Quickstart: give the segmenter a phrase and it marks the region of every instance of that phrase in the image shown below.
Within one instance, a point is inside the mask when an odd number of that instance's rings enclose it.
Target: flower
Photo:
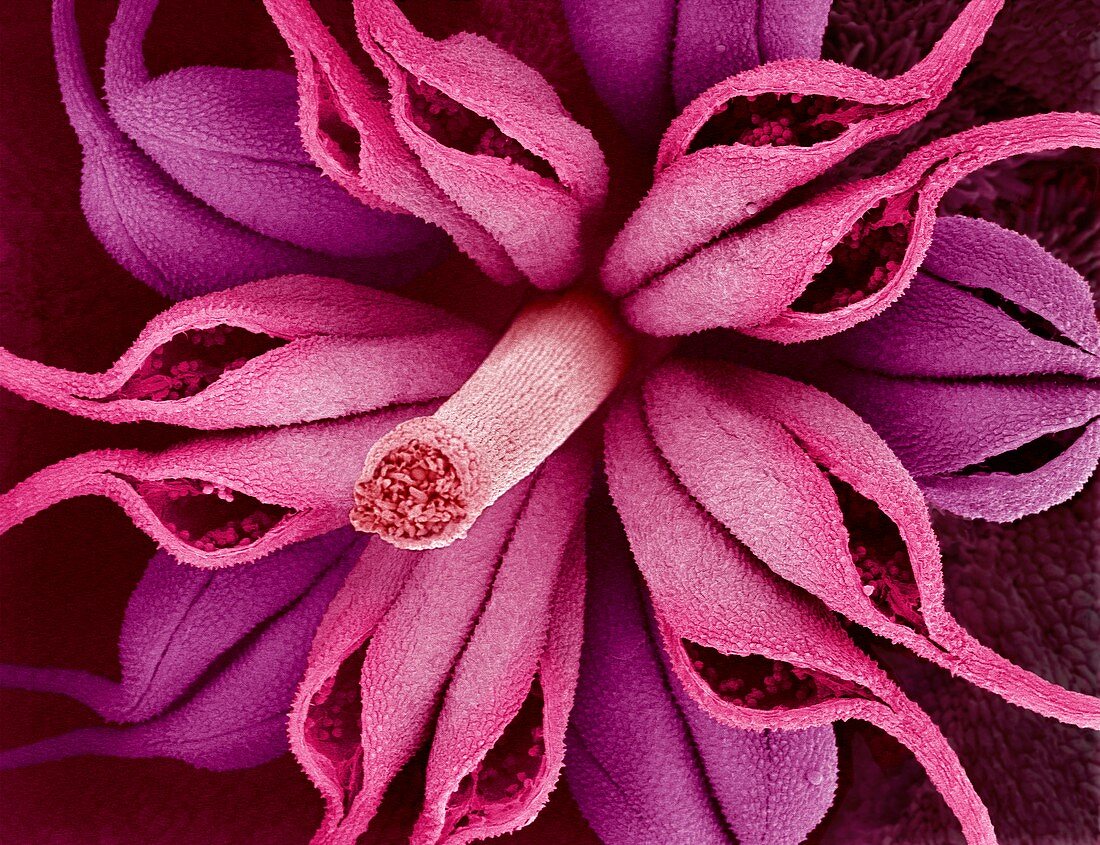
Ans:
[[[4,352],[0,384],[43,404],[105,422],[162,422],[213,431],[156,451],[101,449],[41,469],[2,497],[5,530],[74,495],[107,495],[177,560],[210,570],[263,559],[245,573],[279,581],[247,602],[251,578],[198,570],[178,587],[155,558],[120,641],[122,683],[50,670],[5,669],[7,684],[69,694],[126,727],[95,727],[4,753],[7,766],[74,754],[169,755],[212,769],[254,764],[281,750],[280,731],[327,804],[315,841],[469,841],[526,826],[546,802],[568,755],[573,795],[603,841],[801,841],[827,814],[838,778],[834,722],[863,719],[897,738],[922,766],[972,844],[994,842],[993,821],[952,747],[877,650],[888,642],[1029,710],[1081,727],[1100,727],[1100,700],[1023,669],[973,637],[945,608],[941,555],[926,500],[963,515],[1010,520],[1063,502],[1081,489],[1097,463],[1096,325],[1083,279],[1035,243],[990,224],[936,215],[953,186],[1009,156],[1100,145],[1100,117],[1082,113],[1027,114],[930,139],[894,163],[886,147],[943,106],[1002,3],[969,0],[923,59],[890,80],[816,59],[826,16],[820,3],[789,32],[778,6],[751,4],[755,25],[715,25],[708,4],[690,4],[674,19],[663,6],[624,32],[582,3],[536,5],[516,22],[487,0],[481,19],[378,0],[354,2],[354,32],[302,0],[265,3],[295,57],[302,145],[340,194],[286,144],[284,114],[251,139],[241,130],[278,84],[262,72],[183,71],[149,81],[137,50],[153,6],[123,2],[108,47],[108,119],[79,63],[71,1],[56,0],[54,25],[63,89],[78,132],[89,114],[99,135],[83,136],[95,204],[84,203],[92,227],[120,262],[165,292],[195,292],[209,264],[220,288],[246,275],[284,274],[183,301],[152,320],[114,366],[97,375],[56,369]],[[490,352],[486,333],[415,299],[287,270],[341,271],[342,228],[363,217],[394,235],[383,254],[426,253],[416,216],[443,229],[483,274],[525,302]],[[597,494],[583,544],[594,438],[601,432],[608,485],[635,567]],[[571,111],[600,110],[567,47],[567,33],[630,141],[596,117],[605,149]],[[171,200],[148,242],[172,260],[168,274],[143,244],[127,190]],[[633,187],[655,129],[674,109],[647,193]],[[236,623],[184,647],[208,603]],[[146,609],[190,603],[167,636]],[[603,52],[626,35],[639,52],[619,68]],[[204,79],[222,99],[196,111],[195,86]],[[978,425],[960,425],[960,401],[985,409]],[[316,185],[325,213],[299,223]],[[647,705],[614,715],[632,692]],[[582,614],[586,559],[594,589]],[[430,280],[412,292],[438,298]]]

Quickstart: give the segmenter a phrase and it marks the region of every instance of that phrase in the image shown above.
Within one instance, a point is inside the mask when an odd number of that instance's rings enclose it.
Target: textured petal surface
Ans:
[[[960,822],[968,843],[996,841],[986,810],[938,729],[849,638],[833,615],[811,597],[780,580],[687,495],[653,442],[640,400],[628,396],[612,412],[608,420],[607,453],[609,485],[637,561],[653,597],[655,616],[673,667],[690,695],[713,717],[733,726],[753,729],[804,728],[852,718],[869,721],[894,735],[912,750]],[[667,532],[653,530],[653,525],[674,525],[671,544]]]
[[[116,683],[98,675],[72,670],[11,666],[0,668],[0,685],[67,695],[86,705],[111,722],[138,723],[156,717],[181,698],[192,685],[209,681],[215,663],[268,621],[283,612],[313,586],[319,577],[343,558],[351,556],[357,538],[345,529],[273,553],[262,565],[210,572],[178,563],[163,551],[155,555],[129,600],[119,640],[120,681]]]
[[[111,422],[148,420],[205,429],[282,425],[361,413],[393,405],[429,400],[455,392],[489,350],[488,336],[434,308],[389,294],[330,279],[294,276],[256,282],[179,303],[150,321],[127,352],[106,373],[94,374],[67,371],[24,360],[0,348],[0,385],[23,396],[70,413]]]
[[[408,552],[384,544],[367,551],[321,626],[291,720],[291,746],[326,799],[327,813],[316,841],[351,842],[365,831],[398,831],[417,842],[456,842],[513,829],[530,821],[549,795],[563,760],[566,719],[571,706],[579,659],[584,560],[577,543],[577,528],[591,467],[585,451],[572,445],[554,457],[530,480],[521,483],[485,512],[467,538],[439,551]],[[429,738],[425,772],[411,784],[424,803],[419,819],[389,802],[388,794],[408,777],[403,771]]]
[[[222,657],[216,670],[205,673],[189,694],[159,715],[136,724],[120,727],[89,727],[5,752],[0,756],[0,766],[7,768],[87,754],[129,757],[171,757],[205,768],[219,770],[255,766],[286,751],[287,707],[305,665],[310,639],[325,609],[346,575],[352,560],[337,554],[318,572],[303,594],[269,619]]]
[[[937,221],[936,235],[924,265],[910,291],[885,314],[827,342],[830,352],[859,370],[838,370],[826,376],[824,384],[864,416],[889,443],[935,505],[969,516],[1005,521],[1058,504],[1076,493],[1095,469],[1098,453],[1100,331],[1088,285],[1076,272],[1024,237],[979,220],[951,216]]]
[[[420,34],[394,5],[386,0],[355,4],[357,31],[375,72],[365,77],[326,29],[310,5],[302,0],[269,0],[267,7],[297,56],[305,145],[324,168],[354,194],[403,209],[441,226],[492,278],[505,283],[524,276],[543,289],[561,287],[579,274],[584,251],[581,221],[602,204],[608,182],[602,154],[591,135],[568,116],[550,85],[536,72],[485,38],[461,32],[439,42]],[[339,124],[344,135],[356,135],[359,162],[332,137],[332,126]]]
[[[371,273],[381,281],[395,281],[433,258],[441,246],[439,234],[413,218],[374,210],[355,200],[319,172],[303,148],[298,128],[295,78],[279,71],[248,71],[231,68],[187,67],[151,80],[142,55],[142,42],[160,0],[127,0],[121,3],[108,40],[104,76],[110,114],[119,127],[180,186],[236,223],[260,233],[334,259],[350,259],[342,269],[347,273]]]
[[[802,841],[828,810],[836,784],[836,747],[830,728],[760,733],[722,725],[705,713],[687,694],[662,661],[661,648],[645,609],[630,556],[615,515],[602,503],[590,522],[590,549],[602,564],[592,578],[586,624],[586,642],[577,707],[571,730],[567,774],[583,811],[608,845],[638,842],[688,843],[731,842],[760,845]]]
[[[119,504],[139,528],[180,561],[210,568],[249,562],[290,543],[345,526],[353,487],[366,449],[389,428],[421,409],[414,406],[334,421],[242,434],[207,436],[154,454],[130,450],[103,450],[84,453],[41,470],[0,497],[0,534],[57,502],[83,495],[104,495]]]
[[[971,0],[927,56],[905,73],[887,81],[830,61],[793,60],[752,69],[719,83],[697,98],[672,124],[661,142],[654,187],[617,237],[605,259],[601,276],[608,291],[620,297],[649,283],[771,205],[790,190],[813,179],[871,141],[896,134],[922,118],[944,99],[1002,5],[1001,0]]]
[[[624,312],[636,327],[660,335],[681,334],[719,326],[734,327],[754,336],[786,343],[819,338],[845,330],[882,312],[902,294],[917,271],[932,240],[935,211],[945,193],[963,177],[991,163],[1015,155],[1076,146],[1100,147],[1100,117],[1088,113],[1040,115],[985,125],[935,142],[911,154],[891,173],[834,188],[752,226],[735,230],[701,249],[625,299]]]
[[[645,386],[646,407],[657,443],[692,496],[777,574],[818,597],[833,610],[1021,706],[1083,727],[1100,725],[1100,701],[1061,688],[1023,670],[978,644],[944,609],[942,567],[925,502],[916,485],[882,440],[854,413],[824,393],[794,381],[749,370],[688,369],[669,365],[656,372]]]
[[[727,77],[766,62],[796,58],[813,59],[819,56],[829,5],[826,1],[794,4],[786,0],[617,0],[611,3],[598,3],[591,0],[566,0],[563,4],[575,45],[596,88],[623,127],[644,144],[655,143],[675,109],[681,109],[699,93]]]
[[[59,79],[65,105],[84,152],[82,203],[89,225],[113,257],[129,271],[162,294],[176,299],[223,288],[245,281],[286,272],[346,273],[386,281],[397,280],[398,265],[382,266],[374,254],[356,268],[354,260],[300,246],[226,217],[173,179],[121,129],[99,99],[85,65],[71,0],[57,0],[54,5],[54,38]],[[254,172],[251,189],[244,195],[254,199],[265,174]],[[308,167],[305,178],[321,181],[320,175]],[[224,160],[218,170],[226,181]]]
[[[487,603],[454,672],[437,722],[427,766],[424,807],[412,840],[418,842],[465,842],[502,833],[530,822],[547,799],[563,763],[565,732],[577,677],[583,608],[584,568],[582,511],[591,475],[591,456],[574,442],[548,461],[534,481],[529,500],[509,539]],[[519,776],[507,771],[518,766]]]

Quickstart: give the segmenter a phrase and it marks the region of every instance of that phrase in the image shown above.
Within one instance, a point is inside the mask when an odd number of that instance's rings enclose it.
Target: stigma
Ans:
[[[431,416],[405,421],[378,440],[367,454],[363,471],[355,487],[351,523],[357,530],[376,534],[397,547],[408,549],[441,548],[463,537],[484,509],[536,469],[554,451],[602,404],[625,374],[630,358],[630,341],[607,303],[591,293],[574,291],[553,299],[541,299],[524,308],[473,376]]]

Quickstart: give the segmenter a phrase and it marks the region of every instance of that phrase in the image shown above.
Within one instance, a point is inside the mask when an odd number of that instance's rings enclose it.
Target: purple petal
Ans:
[[[831,0],[682,0],[677,4],[676,33],[673,59],[672,82],[677,109],[682,108],[704,90],[732,75],[770,61],[801,58],[814,59],[819,58]]]
[[[706,88],[734,74],[772,60],[819,57],[830,2],[823,0],[623,0],[600,4],[587,0],[564,0],[563,4],[574,44],[596,89],[623,127],[643,142],[654,143],[673,114]]]
[[[90,727],[0,753],[0,768],[11,768],[86,754],[141,758],[172,757],[206,769],[223,770],[258,765],[286,751],[287,711],[305,666],[312,637],[324,611],[353,562],[353,555],[338,554],[334,560],[330,555],[300,597],[283,607],[209,666],[196,685],[167,710],[149,720],[123,727]],[[164,673],[165,688],[157,688],[155,695],[164,695],[196,668],[184,656],[171,656],[175,671]]]
[[[592,573],[581,684],[572,728],[567,772],[574,795],[594,828],[609,845],[631,842],[703,843],[736,841],[744,845],[775,845],[802,840],[817,824],[830,806],[836,784],[836,747],[831,728],[757,732],[723,726],[704,712],[688,695],[664,663],[642,602],[628,551],[614,515],[606,515],[592,534],[604,565]]]
[[[320,252],[263,234],[225,216],[176,182],[119,128],[98,97],[86,68],[71,0],[55,0],[53,16],[53,33],[62,98],[84,152],[82,180],[82,206],[90,227],[112,256],[127,270],[164,295],[177,299],[227,287],[251,279],[294,272],[311,272],[386,280],[400,265],[370,256],[352,259]],[[254,187],[238,201],[249,203],[261,172],[253,168],[250,178]],[[321,184],[323,177],[313,169],[314,184]],[[181,154],[173,157],[179,171]]]
[[[360,259],[422,249],[441,237],[415,218],[374,210],[355,200],[313,166],[303,147],[297,125],[297,91],[294,76],[276,71],[191,66],[150,80],[142,57],[142,43],[159,0],[124,0],[108,37],[105,85],[111,118],[170,176],[185,189],[232,220],[268,236],[334,257]]]
[[[837,337],[830,346],[841,359],[863,368],[894,375],[951,378],[1060,374],[1090,377],[1100,376],[1100,329],[1086,279],[1030,239],[983,220],[961,217],[938,218],[932,244],[922,267],[910,290],[881,316]]]
[[[1080,489],[1096,467],[1099,448],[1096,418],[1100,417],[1100,387],[1095,382],[935,380],[897,379],[854,371],[829,380],[829,389],[865,418],[886,441],[936,505],[973,517],[1006,522],[1064,501]]]
[[[2,686],[67,695],[83,703],[111,722],[137,723],[155,717],[174,703],[223,655],[259,626],[288,607],[312,586],[317,577],[343,557],[352,554],[356,537],[346,528],[277,552],[260,565],[212,571],[177,563],[166,551],[155,554],[128,602],[119,642],[121,681],[117,683],[82,671],[5,665],[0,671]]]

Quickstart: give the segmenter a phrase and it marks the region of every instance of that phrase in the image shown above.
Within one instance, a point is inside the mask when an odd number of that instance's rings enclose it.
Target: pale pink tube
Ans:
[[[367,454],[363,472],[355,488],[355,505],[349,518],[357,530],[377,533],[393,545],[408,549],[439,548],[463,537],[484,509],[526,476],[566,440],[609,395],[626,370],[629,357],[628,343],[606,303],[586,292],[572,292],[556,299],[536,301],[522,312],[473,376],[434,415],[405,421],[375,443]]]

